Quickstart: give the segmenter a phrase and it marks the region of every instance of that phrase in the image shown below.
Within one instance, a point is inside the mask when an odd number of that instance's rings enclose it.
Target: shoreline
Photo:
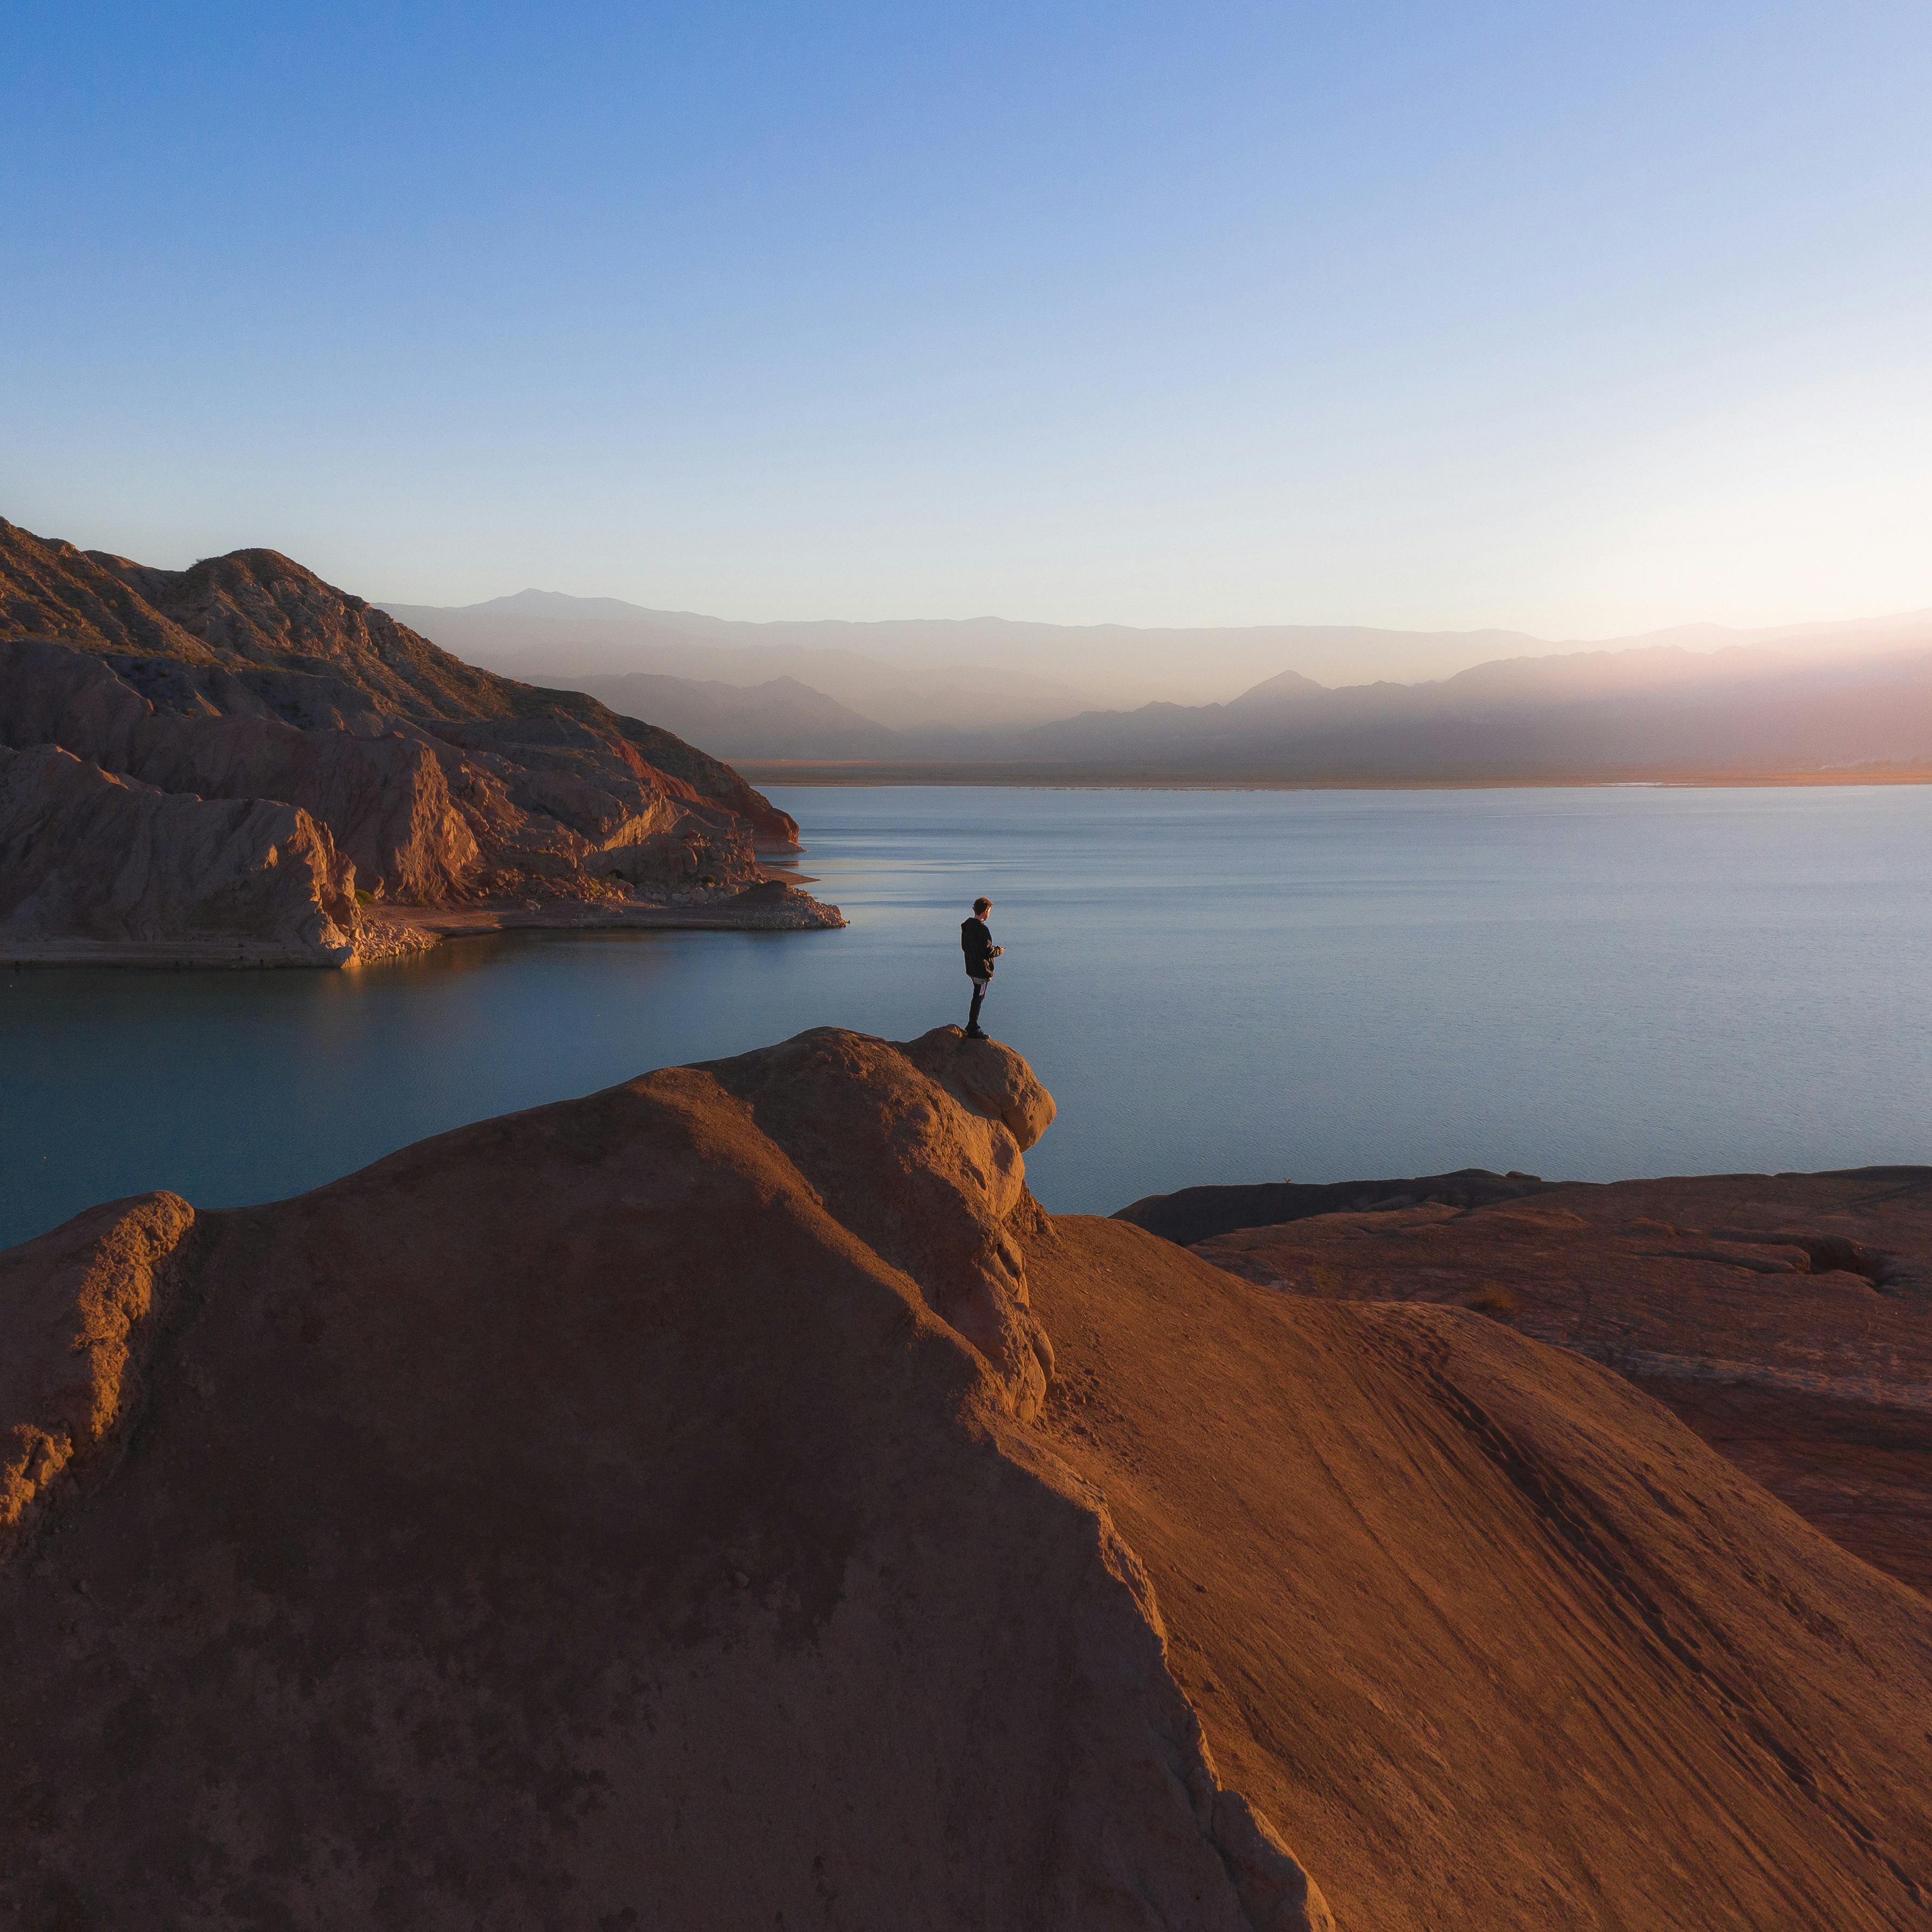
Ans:
[[[302,970],[344,970],[421,956],[448,940],[511,932],[802,932],[838,929],[848,923],[837,908],[825,905],[796,888],[796,874],[766,883],[782,888],[746,902],[743,894],[711,904],[680,904],[562,901],[540,903],[438,908],[386,902],[364,910],[364,928],[353,949],[340,958],[254,939],[188,938],[127,941],[64,937],[35,940],[0,939],[0,971],[93,965],[138,969]]]
[[[1273,773],[1191,773],[1131,766],[1084,766],[989,763],[981,765],[866,761],[740,760],[734,765],[754,784],[814,787],[974,787],[1052,790],[1440,791],[1498,789],[1751,789],[1932,784],[1932,764],[1868,767],[1822,772],[1510,776],[1301,776]]]
[[[837,909],[809,899],[802,908],[796,902],[806,896],[800,892],[795,898],[776,897],[746,905],[729,900],[718,904],[691,905],[628,904],[615,906],[572,902],[524,908],[501,906],[433,908],[403,905],[385,907],[378,916],[385,928],[399,934],[412,930],[428,935],[431,942],[506,932],[746,931],[795,932],[836,929],[848,923]]]

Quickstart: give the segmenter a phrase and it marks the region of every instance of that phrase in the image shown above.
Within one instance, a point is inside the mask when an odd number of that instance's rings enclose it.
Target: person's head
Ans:
[[[975,899],[973,904],[973,911],[975,916],[983,920],[992,908],[992,903],[989,898],[982,896]]]

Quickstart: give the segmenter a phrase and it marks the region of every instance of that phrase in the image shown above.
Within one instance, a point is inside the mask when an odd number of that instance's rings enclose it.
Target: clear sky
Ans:
[[[0,34],[0,512],[31,527],[169,565],[248,543],[273,544],[366,595],[454,604],[532,586],[742,616],[1004,616],[1151,623],[1348,622],[1602,636],[1685,621],[1766,623],[1932,604],[1932,8],[1911,4],[207,4],[10,0]]]

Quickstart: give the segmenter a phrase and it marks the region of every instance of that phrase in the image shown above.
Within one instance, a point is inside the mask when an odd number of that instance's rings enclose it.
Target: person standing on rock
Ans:
[[[1004,952],[1004,948],[993,944],[986,920],[992,908],[992,901],[982,896],[974,901],[972,915],[962,922],[961,934],[966,970],[974,988],[965,1038],[979,1040],[988,1037],[979,1024],[981,1006],[994,970],[994,960]]]

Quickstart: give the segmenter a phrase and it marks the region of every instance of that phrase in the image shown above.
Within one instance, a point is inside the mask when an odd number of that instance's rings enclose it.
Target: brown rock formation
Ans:
[[[1037,1358],[988,1362],[934,1311],[1023,1334],[1025,1292],[1010,1228],[1034,1216],[1010,1130],[958,1098],[989,1090],[1000,1114],[1042,1123],[1051,1105],[1017,1062],[982,1080],[950,1034],[908,1048],[824,1032],[732,1062],[664,1072],[588,1100],[464,1130],[280,1208],[199,1217],[166,1196],[98,1212],[14,1252],[0,1270],[0,1324],[28,1342],[12,1382],[16,1522],[86,1443],[126,1445],[111,1477],[103,1453],[0,1580],[0,1718],[12,1803],[0,1815],[0,1915],[20,1922],[340,1926],[1143,1925],[1313,1927],[1325,1922],[1298,1866],[1214,1773],[1192,1715],[1166,1671],[1142,1576],[1094,1497],[1016,1421],[1037,1402]],[[114,1397],[146,1375],[136,1434]],[[166,1247],[171,1299],[141,1292]]]
[[[1197,1712],[1222,1776],[1283,1828],[1347,1932],[1546,1932],[1580,1927],[1708,1932],[1923,1928],[1932,1911],[1932,1604],[1838,1548],[1612,1372],[1460,1309],[1328,1303],[1252,1286],[1122,1222],[1062,1220],[1027,1262],[1034,1307],[1056,1338],[1059,1377],[1045,1418],[1054,1448],[1101,1493],[1158,1594],[1172,1671]]]
[[[473,668],[273,551],[246,550],[175,573],[41,539],[0,520],[0,747],[59,746],[82,759],[166,793],[208,800],[274,801],[306,812],[355,870],[350,890],[361,899],[434,908],[528,900],[598,904],[616,918],[629,906],[724,905],[764,878],[757,850],[796,850],[796,824],[716,760],[639,721],[622,718],[581,694],[541,691]],[[64,900],[86,915],[92,874],[79,857],[62,868]],[[786,903],[789,924],[837,924],[837,916],[800,895]],[[363,950],[361,915],[329,915]],[[176,934],[191,948],[198,936],[183,900]],[[155,898],[148,923],[168,926],[167,902]]]
[[[1814,1175],[1736,1175],[1538,1187],[1532,1197],[1460,1210],[1442,1204],[1346,1214],[1232,1232],[1197,1244],[1202,1257],[1254,1282],[1328,1299],[1428,1301],[1468,1307],[1615,1366],[1844,1547],[1923,1591],[1932,1592],[1932,1168],[1895,1167]]]
[[[0,1562],[14,1552],[35,1527],[51,1500],[74,1497],[85,1479],[97,1473],[136,1408],[157,1330],[178,1281],[178,1250],[194,1222],[194,1210],[177,1197],[164,1193],[91,1210],[38,1241],[0,1255],[0,1320],[4,1322],[5,1348],[0,1350]]]
[[[79,958],[91,946],[109,955],[250,964],[340,964],[352,956],[357,922],[350,868],[339,858],[327,830],[298,807],[257,800],[207,800],[159,790],[109,773],[51,744],[20,753],[0,746],[0,945],[23,948],[40,944]]]
[[[0,1440],[12,1553],[0,1568],[0,1918],[29,1926],[717,1927],[1361,1928],[1919,1925],[1932,1839],[1932,1608],[1828,1544],[1610,1372],[1456,1310],[1326,1306],[1254,1287],[1124,1223],[1045,1217],[1024,1190],[1022,1156],[1052,1105],[1017,1057],[944,1030],[902,1047],[832,1030],[440,1136],[291,1202],[203,1215],[165,1196],[100,1210],[0,1258]]]

